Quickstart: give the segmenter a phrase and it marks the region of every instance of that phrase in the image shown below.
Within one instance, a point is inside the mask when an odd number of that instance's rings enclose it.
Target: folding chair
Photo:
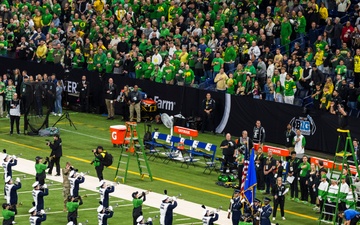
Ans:
[[[176,159],[179,155],[178,152],[172,150],[176,149],[171,146],[163,145],[163,147],[165,151],[165,155],[166,157],[164,158],[163,163],[167,164],[171,161],[175,161],[176,163],[175,157]]]
[[[203,156],[205,163],[205,168],[203,172],[205,174],[206,171],[209,170],[209,175],[211,174],[214,169],[217,174],[218,170],[217,172],[217,166],[215,161],[212,161],[212,157],[210,155],[204,154]]]
[[[183,150],[182,152],[183,156],[183,157],[181,166],[182,168],[185,163],[188,169],[190,164],[192,164],[195,168],[195,162],[199,161],[199,159],[194,158],[190,151]]]

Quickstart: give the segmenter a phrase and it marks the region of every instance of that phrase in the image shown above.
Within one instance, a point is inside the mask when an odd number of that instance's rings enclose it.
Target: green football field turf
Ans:
[[[233,189],[221,187],[215,184],[218,174],[214,172],[210,175],[203,174],[204,164],[202,157],[194,166],[181,168],[181,163],[171,162],[165,165],[160,158],[150,161],[150,167],[154,178],[152,182],[147,178],[140,178],[135,157],[130,157],[129,172],[126,184],[145,190],[162,193],[165,188],[176,195],[181,193],[182,199],[193,202],[210,206],[216,208],[220,207],[227,210]],[[114,120],[106,120],[106,117],[99,115],[70,112],[70,117],[76,126],[77,130],[70,126],[67,120],[60,121],[56,126],[61,129],[61,136],[63,143],[63,156],[61,160],[61,165],[65,165],[66,161],[70,161],[80,171],[91,171],[90,175],[95,176],[95,171],[90,162],[94,159],[91,150],[100,144],[114,156],[114,165],[104,170],[104,178],[110,180],[114,179],[116,167],[120,149],[113,147],[110,138],[109,125],[125,124],[118,117]],[[1,118],[0,123],[0,149],[6,148],[11,155],[21,153],[23,158],[33,160],[38,155],[45,157],[49,155],[50,151],[49,147],[45,145],[45,137],[38,137],[22,135],[9,135],[9,119]],[[285,213],[286,221],[282,221],[278,211],[276,222],[280,224],[296,224],[309,225],[318,224],[316,220],[319,215],[312,211],[312,206],[285,200]],[[48,223],[55,222],[54,224],[66,224],[66,213],[62,212],[63,206],[61,202],[61,189],[51,191],[45,202],[46,206],[51,208],[50,213],[56,214],[56,216],[49,215]],[[91,195],[84,199],[84,204],[81,208],[79,222],[89,221],[88,224],[97,224],[96,215],[96,208],[98,204],[98,195]],[[129,201],[118,199],[110,199],[117,201],[120,206],[115,209],[114,218],[108,223],[113,224],[132,224],[131,214],[132,208]],[[19,217],[19,221],[27,221],[28,217],[24,215],[31,206],[32,197],[30,192],[19,195],[20,201],[24,203],[19,209],[19,214],[25,216]],[[218,145],[225,138],[221,135],[206,134],[199,134],[197,140]],[[178,215],[179,220],[174,222],[174,224],[201,222]],[[22,191],[30,191],[33,180],[27,175]],[[148,207],[143,210],[146,217],[152,214],[157,214],[158,209]],[[153,128],[157,127],[161,133],[167,133],[171,131],[162,125],[153,124]],[[140,123],[136,129],[142,138],[144,134],[144,123]],[[50,126],[60,117],[50,116]],[[257,198],[262,199],[264,195],[257,193]],[[221,152],[218,148],[217,156],[221,156]],[[61,188],[56,183],[53,188]],[[84,193],[95,193],[97,192],[84,191]],[[118,223],[113,221],[123,221]]]

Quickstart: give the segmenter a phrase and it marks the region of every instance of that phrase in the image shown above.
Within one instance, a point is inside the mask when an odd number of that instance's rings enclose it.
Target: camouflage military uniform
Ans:
[[[70,197],[70,182],[68,178],[69,176],[70,171],[70,167],[68,168],[64,168],[62,169],[63,179],[63,190],[62,194],[63,192],[64,204],[64,209],[66,209],[66,205],[68,197],[69,195]]]

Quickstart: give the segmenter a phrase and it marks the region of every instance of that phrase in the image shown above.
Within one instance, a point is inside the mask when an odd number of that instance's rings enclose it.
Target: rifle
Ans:
[[[227,218],[230,219],[232,204],[232,202],[230,202],[228,209],[228,213]],[[232,195],[232,199],[231,197],[232,200],[235,194],[235,191]]]

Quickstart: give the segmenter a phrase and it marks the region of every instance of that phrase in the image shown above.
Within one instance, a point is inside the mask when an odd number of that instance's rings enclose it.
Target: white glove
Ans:
[[[331,199],[330,198],[326,199],[329,201],[327,202],[331,202]]]
[[[230,199],[230,203],[233,204],[234,204],[234,200],[232,199]]]
[[[107,208],[111,211],[113,211],[113,207],[111,206],[110,206]]]
[[[321,202],[322,198],[321,195],[320,197],[319,195],[318,198]]]
[[[18,176],[16,179],[17,184],[18,183],[20,183],[20,178]]]
[[[253,202],[249,205],[252,207],[253,206]]]
[[[110,186],[115,186],[115,184],[113,183],[111,183]]]
[[[84,173],[82,171],[80,174],[81,177],[84,177]]]
[[[45,210],[41,209],[43,210],[40,210],[41,215],[42,214],[45,214],[46,213]]]
[[[259,212],[261,213],[263,210],[262,208],[259,208],[258,211]]]
[[[176,196],[172,197],[172,201],[176,201],[178,199],[175,197]]]
[[[241,201],[241,203],[244,203],[246,201],[244,197]]]
[[[47,184],[43,184],[45,185],[41,186],[45,189],[47,189]]]
[[[16,155],[13,155],[12,157],[13,159],[17,159]]]
[[[256,220],[260,220],[260,218],[258,217],[256,217]]]
[[[147,222],[152,222],[152,218],[149,217],[147,220]]]

